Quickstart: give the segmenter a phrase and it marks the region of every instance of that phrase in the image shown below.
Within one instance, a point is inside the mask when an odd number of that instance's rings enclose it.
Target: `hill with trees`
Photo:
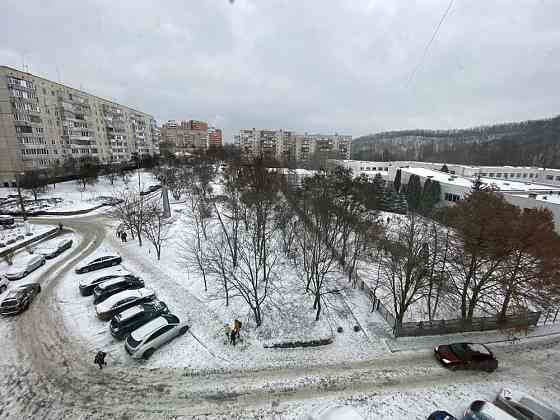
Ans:
[[[355,139],[352,145],[352,158],[360,160],[386,161],[395,160],[413,160],[445,162],[479,165],[500,165],[533,166],[560,168],[560,115],[553,118],[484,126],[465,129],[441,130],[406,130],[385,132],[363,136]]]

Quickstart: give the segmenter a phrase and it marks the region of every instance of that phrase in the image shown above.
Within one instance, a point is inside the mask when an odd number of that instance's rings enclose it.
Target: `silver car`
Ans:
[[[125,290],[115,294],[95,306],[97,316],[102,320],[108,321],[116,314],[131,307],[150,300],[153,300],[156,296],[155,292],[151,289],[147,288],[139,288],[141,289]]]
[[[560,420],[560,412],[547,405],[546,403],[539,401],[532,397],[522,393],[515,393],[507,389],[503,389],[496,398],[495,404],[519,420]]]
[[[5,276],[10,280],[16,280],[22,278],[26,276],[33,271],[45,264],[45,259],[43,255],[30,255],[20,260],[15,263],[6,271]]]
[[[164,314],[150,321],[132,332],[127,338],[125,342],[125,350],[134,358],[141,358],[148,359],[155,351],[155,350],[174,338],[187,332],[189,327],[185,322],[181,322],[177,316],[172,314]]]
[[[41,245],[35,249],[35,253],[43,255],[47,259],[53,258],[57,256],[64,251],[68,249],[72,246],[73,242],[72,238],[65,238],[54,241],[50,241],[46,243]]]
[[[516,419],[495,405],[486,401],[478,400],[473,402],[465,412],[464,415],[463,420],[516,420]]]

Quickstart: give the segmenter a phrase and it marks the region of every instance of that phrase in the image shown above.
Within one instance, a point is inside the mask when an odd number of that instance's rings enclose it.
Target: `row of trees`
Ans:
[[[524,311],[529,307],[545,307],[560,302],[560,257],[557,251],[560,247],[560,239],[555,232],[552,214],[546,209],[520,209],[506,202],[500,195],[490,191],[475,191],[466,199],[439,215],[439,221],[431,220],[412,212],[387,228],[384,239],[380,243],[382,252],[376,262],[380,272],[375,279],[377,287],[389,294],[397,324],[401,324],[412,305],[420,301],[425,302],[425,311],[430,321],[435,317],[443,299],[457,302],[461,318],[466,321],[472,320],[477,310],[485,313],[496,314],[503,318],[510,312]]]
[[[316,319],[321,317],[325,295],[340,291],[336,275],[343,266],[347,273],[349,285],[354,285],[358,269],[368,277],[378,295],[388,297],[398,324],[402,323],[413,306],[421,306],[428,319],[435,319],[441,312],[443,302],[456,302],[457,310],[465,321],[471,320],[478,312],[497,313],[501,316],[530,307],[545,307],[556,302],[560,293],[560,261],[556,251],[560,246],[550,212],[543,209],[522,210],[509,204],[497,193],[490,191],[476,191],[450,209],[433,212],[435,203],[439,197],[439,184],[430,181],[422,185],[412,176],[404,186],[388,185],[380,178],[352,177],[351,173],[341,168],[306,179],[300,191],[287,191],[282,177],[261,161],[250,165],[230,164],[222,171],[220,189],[214,192],[212,181],[217,173],[214,165],[204,164],[160,169],[157,177],[180,197],[186,196],[190,224],[185,235],[186,263],[200,273],[205,288],[211,286],[228,305],[232,299],[242,299],[252,313],[257,326],[262,324],[268,300],[278,285],[280,260],[288,258],[300,278],[302,293],[307,294]],[[379,210],[386,208],[390,194],[405,197],[406,214],[380,218]]]

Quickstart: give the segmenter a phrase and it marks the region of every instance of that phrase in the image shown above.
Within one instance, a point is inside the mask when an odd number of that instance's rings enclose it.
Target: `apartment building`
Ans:
[[[281,162],[295,161],[300,162],[310,162],[315,156],[332,157],[347,159],[350,157],[352,136],[313,134],[297,134],[294,132],[281,129],[277,130],[258,130],[254,128],[252,129],[242,129],[234,138],[236,145],[240,148],[241,156],[248,159],[260,156],[267,158],[273,158]]]
[[[160,145],[162,149],[162,153],[164,152],[182,156],[206,151],[209,146],[209,130],[207,122],[191,120],[178,122],[171,120],[161,126],[161,141]]]
[[[28,170],[45,169],[70,157],[95,156],[103,163],[128,161],[135,155],[149,154],[153,155],[158,153],[157,145],[154,141],[156,126],[153,116],[126,106],[93,95],[74,88],[5,66],[0,66],[0,147],[3,151],[0,155],[0,185],[5,186],[15,185],[16,174]]]
[[[218,148],[223,146],[223,143],[222,130],[215,127],[208,127],[208,141],[209,147],[211,147]]]

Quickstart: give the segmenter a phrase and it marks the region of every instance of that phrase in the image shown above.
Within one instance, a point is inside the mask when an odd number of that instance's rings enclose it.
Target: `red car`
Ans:
[[[447,345],[441,345],[434,348],[434,353],[437,360],[444,366],[453,370],[462,369],[483,370],[489,372],[496,370],[498,366],[498,362],[491,351],[484,344],[474,343],[455,343]]]

